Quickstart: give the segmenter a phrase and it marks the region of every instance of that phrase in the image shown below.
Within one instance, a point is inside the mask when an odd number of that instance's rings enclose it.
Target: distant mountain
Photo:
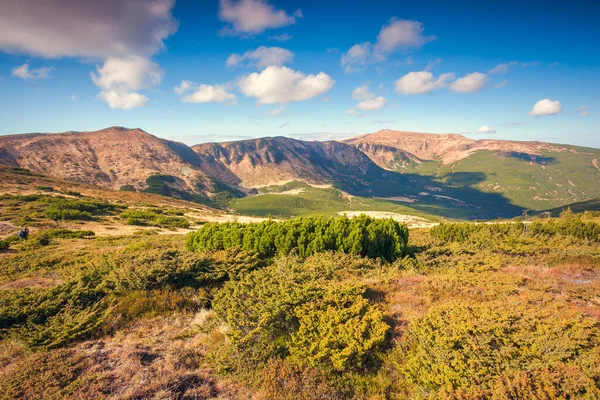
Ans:
[[[70,132],[54,134],[41,133],[0,136],[0,165],[4,165],[23,168],[48,175],[74,181],[97,185],[118,190],[142,190],[190,200],[209,200],[215,193],[215,183],[199,168],[200,160],[196,153],[183,144],[158,138],[140,129],[128,129],[120,127],[113,127],[93,132]]]
[[[337,184],[343,187],[365,188],[371,184],[373,179],[381,178],[386,172],[378,167],[363,153],[354,147],[340,142],[309,142],[282,137],[263,138],[222,143],[209,143],[192,146],[193,150],[198,154],[205,172],[215,179],[248,188],[253,188],[299,180],[314,184]]]
[[[386,130],[349,139],[342,142],[355,146],[383,168],[397,172],[431,177],[437,182],[457,188],[472,188],[484,193],[501,194],[512,204],[533,210],[542,210],[600,197],[600,150],[574,146],[541,142],[528,142],[493,140],[473,140],[457,134],[428,134]]]
[[[438,135],[385,130],[340,141],[310,142],[281,137],[272,137],[221,143],[206,143],[189,147],[184,144],[158,138],[141,130],[114,127],[94,132],[71,132],[56,134],[29,134],[0,136],[0,165],[17,167],[64,179],[103,186],[112,189],[144,191],[224,207],[235,197],[239,198],[255,194],[264,187],[299,181],[315,186],[326,186],[340,191],[340,196],[366,197],[411,207],[421,212],[451,217],[476,218],[510,217],[522,213],[524,209],[543,210],[600,198],[600,150],[539,142],[524,142],[493,140],[474,140],[455,134]]]

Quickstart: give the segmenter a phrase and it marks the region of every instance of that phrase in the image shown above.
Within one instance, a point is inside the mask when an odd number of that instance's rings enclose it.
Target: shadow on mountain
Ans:
[[[556,157],[547,157],[538,155],[519,152],[504,152],[498,154],[502,156],[509,158],[513,158],[521,161],[535,163],[535,164],[544,165],[553,164],[557,162]]]
[[[457,172],[451,173],[451,172],[443,175],[440,179],[443,182],[448,185],[455,186],[466,186],[475,185],[482,182],[486,179],[487,175],[482,172]]]
[[[522,215],[524,208],[513,204],[509,199],[499,193],[488,193],[469,186],[483,181],[487,176],[483,173],[463,173],[455,174],[456,185],[436,181],[432,177],[415,174],[405,174],[385,170],[379,177],[372,177],[366,187],[356,181],[334,183],[333,186],[352,195],[368,197],[375,197],[394,202],[393,197],[409,197],[416,200],[411,204],[402,204],[429,214],[450,218],[481,219],[510,218],[515,216]]]

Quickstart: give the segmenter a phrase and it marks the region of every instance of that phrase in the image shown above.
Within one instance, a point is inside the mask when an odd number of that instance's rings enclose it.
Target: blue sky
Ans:
[[[8,0],[0,14],[0,134],[98,129],[115,125],[138,127],[158,136],[193,143],[279,135],[308,139],[330,139],[389,129],[439,133],[452,132],[480,138],[550,141],[600,147],[600,50],[600,3],[589,1],[425,1],[417,2],[355,1],[335,2],[260,0],[162,0],[110,1],[46,0]]]

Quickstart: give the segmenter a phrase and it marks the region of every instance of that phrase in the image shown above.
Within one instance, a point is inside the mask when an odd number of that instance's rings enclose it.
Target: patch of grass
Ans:
[[[165,215],[161,212],[157,212],[158,210],[151,211],[147,210],[126,210],[120,214],[119,218],[126,221],[124,222],[129,225],[150,226],[169,228],[189,228],[189,223],[185,218],[174,216]]]

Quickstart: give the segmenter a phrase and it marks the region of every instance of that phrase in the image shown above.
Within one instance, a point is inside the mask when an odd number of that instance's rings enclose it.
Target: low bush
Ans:
[[[387,261],[393,261],[405,255],[408,239],[408,229],[403,225],[391,219],[375,219],[363,215],[352,219],[346,217],[332,218],[298,218],[283,222],[266,221],[261,223],[244,224],[235,222],[225,223],[207,223],[198,231],[188,234],[186,245],[190,251],[214,251],[232,248],[238,248],[265,256],[296,254],[303,258],[319,252],[332,250],[374,258],[381,258]]]
[[[0,251],[5,251],[9,249],[10,241],[0,240]]]
[[[386,333],[389,327],[383,320],[383,314],[365,298],[365,288],[355,284],[336,284],[334,278],[339,274],[349,271],[343,263],[337,265],[337,269],[331,269],[331,257],[318,255],[302,261],[293,257],[280,260],[272,265],[227,282],[217,294],[213,302],[213,308],[221,318],[227,322],[230,330],[229,336],[236,348],[243,353],[249,363],[260,365],[273,357],[282,358],[290,357],[300,363],[307,363],[328,373],[361,370],[378,355],[378,350],[384,342]],[[348,268],[353,267],[349,261]]]
[[[50,229],[45,231],[49,238],[75,239],[77,239],[88,237],[95,236],[95,232],[88,230],[83,230],[77,231],[66,229]]]
[[[556,307],[546,307],[515,300],[477,304],[467,304],[455,301],[431,308],[426,315],[411,322],[405,338],[406,355],[402,369],[406,376],[419,387],[418,391],[429,393],[436,398],[530,398],[525,394],[539,390],[551,396],[541,398],[595,398],[600,395],[600,389],[594,384],[600,381],[600,369],[597,364],[600,349],[597,344],[600,337],[600,324],[592,318],[563,308],[558,316]],[[516,396],[494,397],[499,392],[521,394]]]

